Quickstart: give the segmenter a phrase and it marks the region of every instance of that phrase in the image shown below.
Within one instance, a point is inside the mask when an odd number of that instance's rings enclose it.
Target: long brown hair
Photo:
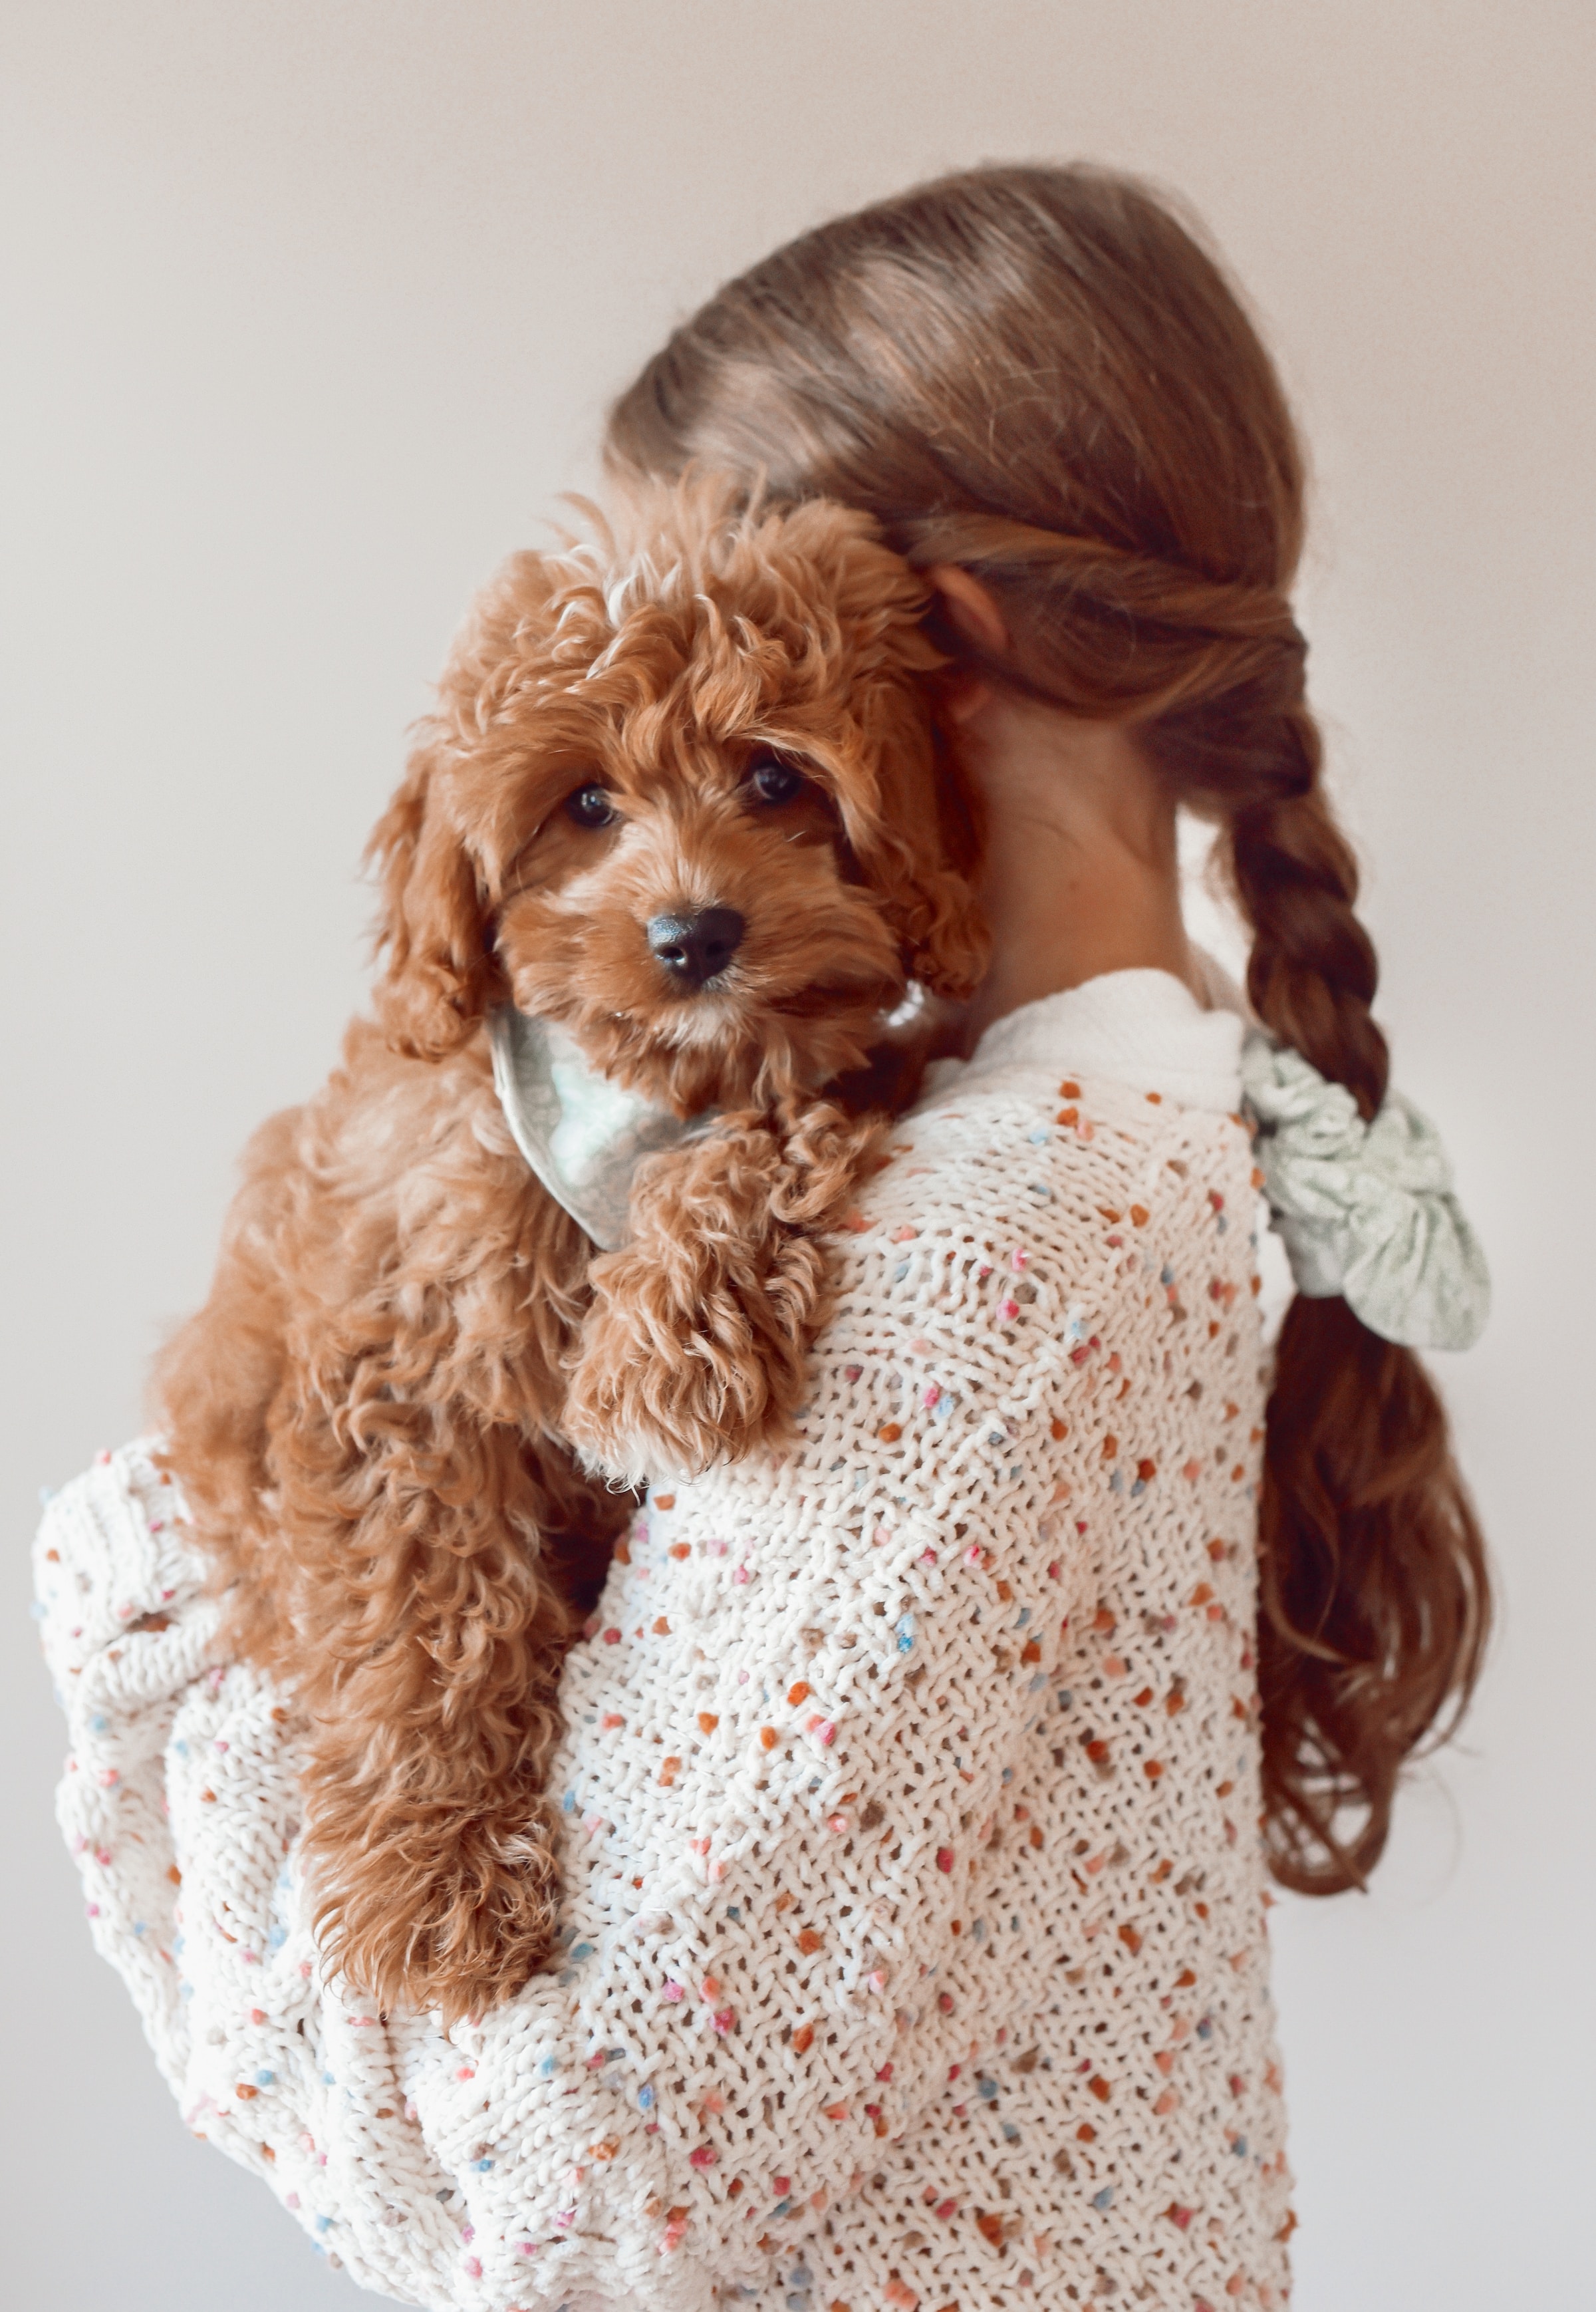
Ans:
[[[1357,869],[1321,784],[1321,740],[1304,696],[1304,645],[1287,600],[1304,537],[1304,458],[1276,372],[1238,294],[1190,223],[1138,181],[1088,167],[997,166],[951,177],[819,227],[730,283],[684,325],[614,407],[607,453],[617,470],[675,473],[691,460],[757,477],[778,500],[826,495],[868,511],[914,563],[961,563],[999,600],[1014,642],[1000,675],[1077,714],[1131,722],[1178,800],[1217,819],[1234,889],[1253,933],[1248,993],[1261,1021],[1375,1115],[1387,1090],[1387,1046],[1372,1016],[1375,954],[1354,911]],[[1402,1761],[1453,1728],[1477,1678],[1490,1614],[1484,1550],[1434,1386],[1415,1355],[1369,1333],[1342,1300],[1295,1300],[1277,1346],[1260,1511],[1260,1660],[1268,1852],[1277,1878],[1308,1892],[1361,1884],[1385,1845]]]

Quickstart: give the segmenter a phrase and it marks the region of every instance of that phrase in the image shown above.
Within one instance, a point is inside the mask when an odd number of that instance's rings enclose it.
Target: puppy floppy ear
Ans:
[[[472,602],[440,680],[437,712],[423,724],[403,782],[370,839],[365,858],[377,869],[382,898],[376,940],[387,968],[377,992],[378,1012],[394,1048],[414,1056],[437,1060],[461,1047],[491,1006],[509,993],[492,945],[492,919],[503,863],[530,829],[520,824],[527,752],[524,722],[528,697],[536,693],[554,630],[554,605],[562,571],[569,580],[581,574],[549,556],[522,553],[512,556]]]
[[[990,959],[990,937],[973,893],[981,836],[974,797],[962,779],[936,716],[937,677],[945,662],[918,623],[924,590],[917,576],[892,557],[904,594],[884,590],[876,600],[870,649],[857,651],[856,711],[864,761],[873,768],[851,777],[842,764],[836,795],[854,854],[900,943],[910,975],[930,993],[951,1002],[966,1001],[983,977]]]
[[[794,556],[819,577],[829,620],[810,620],[805,661],[816,686],[808,708],[832,714],[845,699],[855,735],[844,750],[831,749],[835,796],[851,848],[899,942],[910,974],[931,993],[955,1002],[972,994],[987,967],[991,941],[974,899],[972,880],[981,850],[974,808],[938,728],[938,680],[949,661],[926,630],[925,615],[934,597],[927,578],[885,542],[875,521],[855,510],[817,498],[765,518],[755,537],[768,556]],[[832,647],[815,646],[829,630]]]
[[[964,1003],[972,995],[985,975],[990,953],[990,935],[978,911],[970,885],[961,874],[946,869],[932,869],[923,877],[903,913],[903,933],[911,976],[931,994],[955,1003]]]
[[[367,846],[366,862],[377,869],[382,898],[376,940],[387,967],[377,991],[378,1012],[392,1047],[411,1056],[437,1061],[460,1047],[500,993],[498,968],[488,944],[485,900],[476,870],[446,800],[447,777],[439,758],[446,751],[440,733],[423,740],[413,756],[405,779],[376,828]]]
[[[881,751],[883,806],[880,822],[859,863],[883,897],[887,918],[901,941],[911,976],[931,994],[954,1003],[971,997],[987,970],[990,950],[990,934],[978,907],[972,880],[981,847],[972,801],[955,780],[938,740],[919,721],[916,703],[905,701],[902,728],[891,731]]]

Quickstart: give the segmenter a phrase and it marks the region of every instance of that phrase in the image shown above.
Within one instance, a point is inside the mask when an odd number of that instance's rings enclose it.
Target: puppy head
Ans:
[[[629,507],[624,532],[552,556],[516,556],[475,603],[400,790],[372,838],[383,883],[381,1016],[396,1045],[431,1058],[459,1047],[493,1003],[505,1000],[566,1028],[601,1070],[678,1108],[770,1099],[856,1065],[910,978],[957,999],[979,979],[987,947],[964,878],[948,861],[954,825],[937,774],[927,677],[940,661],[920,628],[924,583],[879,541],[868,517],[822,501],[782,511],[738,509],[725,485],[693,476]]]

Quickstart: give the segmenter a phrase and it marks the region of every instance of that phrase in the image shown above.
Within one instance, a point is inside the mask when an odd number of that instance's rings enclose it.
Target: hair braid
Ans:
[[[1354,911],[1359,885],[1356,862],[1320,783],[1323,743],[1303,695],[1302,653],[1281,650],[1267,676],[1205,696],[1189,712],[1162,718],[1147,731],[1147,744],[1182,800],[1219,817],[1230,879],[1253,936],[1247,991],[1259,1019],[1278,1038],[1301,1051],[1324,1076],[1350,1088],[1366,1121],[1379,1110],[1388,1082],[1388,1047],[1370,1012],[1379,976],[1373,943]]]
[[[1293,1300],[1277,1344],[1260,1505],[1260,1666],[1267,1839],[1276,1878],[1305,1892],[1332,1891],[1365,1881],[1386,1843],[1401,1765],[1427,1737],[1450,1731],[1477,1678],[1488,1626],[1488,1587],[1482,1537],[1451,1454],[1444,1410],[1417,1356],[1370,1333],[1341,1299]],[[1264,1026],[1353,1093],[1366,1120],[1377,1114],[1388,1083],[1388,1047],[1369,1011],[1378,979],[1374,946],[1355,914],[1357,865],[1320,784],[1321,735],[1300,692],[1301,666],[1278,670],[1285,696],[1249,685],[1153,728],[1153,750],[1182,793],[1219,808],[1234,889],[1253,933],[1248,994]]]
[[[1366,1121],[1377,1114],[1387,1087],[1388,1058],[1386,1040],[1369,1012],[1378,978],[1372,941],[1353,910],[1357,878],[1351,851],[1317,788],[1297,800],[1262,802],[1237,810],[1228,827],[1232,875],[1255,938],[1248,971],[1248,994],[1259,1018],[1280,1040],[1304,1053],[1324,1076],[1351,1089]]]

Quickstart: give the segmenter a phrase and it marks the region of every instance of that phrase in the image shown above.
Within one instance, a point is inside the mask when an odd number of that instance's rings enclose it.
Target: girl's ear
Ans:
[[[1012,641],[1002,611],[990,591],[965,569],[953,563],[929,565],[921,574],[936,589],[935,605],[946,626],[990,661],[1003,662],[1008,656]],[[954,726],[971,719],[990,699],[993,685],[974,666],[960,664],[957,658],[943,670],[938,682],[941,717]]]
[[[418,746],[400,787],[373,832],[365,856],[378,870],[381,897],[376,943],[387,964],[376,997],[379,1015],[392,1047],[408,1055],[435,1061],[459,1048],[501,992],[497,967],[489,947],[484,898],[475,865],[447,802],[440,735]]]

